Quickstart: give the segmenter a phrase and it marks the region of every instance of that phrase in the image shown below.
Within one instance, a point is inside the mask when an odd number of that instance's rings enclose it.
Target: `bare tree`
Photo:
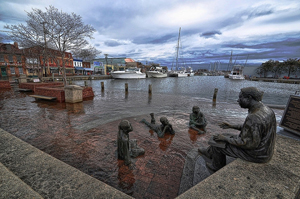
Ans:
[[[63,12],[52,6],[50,6],[44,11],[37,9],[32,9],[32,11],[27,13],[28,19],[25,24],[11,25],[12,26],[6,25],[5,28],[10,30],[9,35],[12,40],[19,42],[21,46],[26,47],[30,47],[39,46],[44,47],[43,57],[47,62],[49,58],[49,53],[46,49],[50,48],[58,51],[60,55],[59,55],[62,61],[62,69],[64,82],[65,86],[67,84],[66,77],[66,70],[65,66],[66,62],[66,52],[71,52],[77,49],[84,49],[88,44],[87,38],[92,38],[92,35],[95,30],[91,25],[85,25],[82,21],[82,17],[74,13],[69,14]]]
[[[84,61],[90,61],[94,59],[102,53],[102,52],[98,50],[95,47],[89,46],[87,48],[83,49],[77,49],[73,51],[72,52],[73,56],[77,58],[82,59]]]

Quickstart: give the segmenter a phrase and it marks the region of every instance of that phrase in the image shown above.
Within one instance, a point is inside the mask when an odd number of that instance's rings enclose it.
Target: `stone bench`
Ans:
[[[299,159],[300,149],[300,141],[279,135],[277,135],[274,155],[272,159],[269,163],[261,164],[248,162],[240,159],[235,160],[218,171],[214,173],[196,185],[177,197],[178,199],[195,198],[215,199],[218,198],[238,198],[236,199],[245,198],[271,198],[269,199],[280,198],[296,199],[300,198],[300,163]]]
[[[57,98],[55,97],[46,96],[38,95],[30,95],[28,96],[33,97],[37,99],[51,100],[55,100]]]

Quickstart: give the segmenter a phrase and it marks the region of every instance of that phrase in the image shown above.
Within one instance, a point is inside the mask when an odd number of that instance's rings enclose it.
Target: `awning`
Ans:
[[[91,68],[84,68],[84,70],[89,71],[95,71]]]
[[[77,70],[84,70],[84,68],[82,67],[73,67]]]

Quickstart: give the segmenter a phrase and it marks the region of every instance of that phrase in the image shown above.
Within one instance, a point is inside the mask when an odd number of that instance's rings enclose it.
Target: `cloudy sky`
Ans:
[[[163,65],[171,66],[175,58],[179,30],[181,26],[181,50],[180,57],[184,58],[186,63],[207,65],[219,61],[222,67],[227,67],[232,50],[234,61],[239,64],[244,64],[248,58],[247,65],[254,64],[258,65],[270,59],[282,61],[291,58],[300,58],[300,0],[192,0],[93,0],[4,0],[0,0],[0,34],[5,34],[3,25],[23,23],[27,17],[26,11],[31,11],[32,8],[39,8],[43,10],[50,5],[68,13],[73,12],[82,16],[84,22],[91,25],[97,30],[94,34],[94,38],[90,43],[103,52],[99,57],[109,53],[108,57],[127,57],[143,63],[154,62]]]

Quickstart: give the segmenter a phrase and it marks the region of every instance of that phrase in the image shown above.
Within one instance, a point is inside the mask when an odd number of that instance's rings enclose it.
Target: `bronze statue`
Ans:
[[[248,108],[248,115],[242,125],[234,125],[224,122],[218,126],[224,129],[232,128],[233,129],[240,130],[240,135],[232,135],[218,134],[213,136],[213,140],[217,142],[225,142],[224,147],[210,146],[207,148],[199,148],[198,151],[205,156],[213,160],[211,163],[206,163],[206,166],[211,170],[216,171],[226,165],[226,155],[252,162],[259,163],[265,163],[271,160],[274,152],[276,133],[276,120],[274,112],[268,107],[261,102],[263,93],[254,87],[248,87],[246,88],[242,88],[237,101],[242,108]]]
[[[189,128],[196,130],[199,133],[197,134],[202,134],[206,133],[206,127],[207,123],[204,115],[201,111],[200,113],[200,108],[198,106],[194,106],[192,110],[194,112],[190,114]],[[201,130],[202,129],[204,130]]]
[[[151,123],[148,122],[144,119],[143,119],[139,122],[146,124],[151,129],[157,133],[158,137],[162,138],[166,132],[168,132],[172,135],[176,134],[175,133],[171,124],[169,124],[169,122],[167,118],[165,117],[161,117],[160,119],[161,125],[156,125],[155,122],[156,122],[154,117],[154,113],[152,113],[150,114],[151,118]]]
[[[133,129],[129,121],[128,120],[124,120],[122,121],[121,121],[118,128],[119,128],[117,139],[117,146],[118,158],[122,160],[125,160],[125,165],[129,165],[131,164],[131,160],[130,157],[136,157],[145,153],[144,149],[137,146],[137,142],[135,139],[131,140],[129,140],[129,132],[133,131]]]

